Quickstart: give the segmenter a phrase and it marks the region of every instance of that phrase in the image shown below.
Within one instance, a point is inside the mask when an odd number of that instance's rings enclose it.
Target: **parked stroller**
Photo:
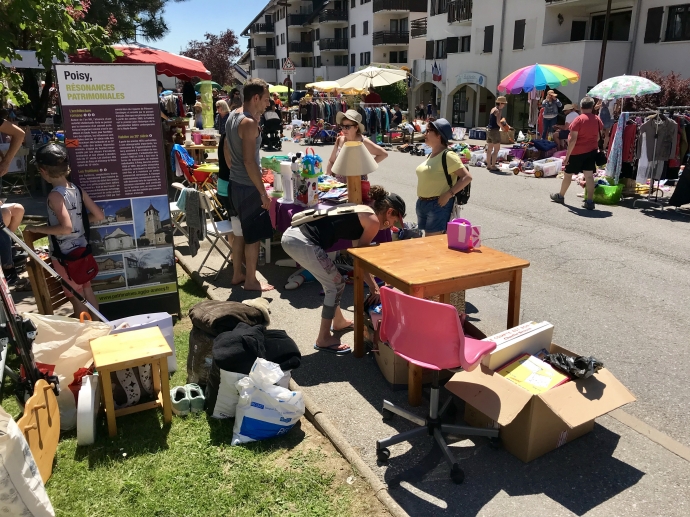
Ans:
[[[262,135],[262,148],[269,151],[281,150],[282,146],[281,135],[282,129],[282,121],[280,115],[273,111],[266,111],[262,117],[263,121],[261,137]]]

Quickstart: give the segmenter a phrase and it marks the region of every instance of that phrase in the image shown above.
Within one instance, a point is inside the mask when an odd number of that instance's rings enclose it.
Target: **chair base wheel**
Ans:
[[[464,473],[462,469],[460,468],[458,464],[454,464],[451,469],[450,474],[451,479],[455,484],[459,484],[463,483],[464,479]]]
[[[391,420],[394,416],[395,414],[391,411],[387,409],[383,408],[385,409],[382,409],[382,418],[384,421]]]
[[[378,461],[384,463],[388,462],[388,461],[390,457],[390,452],[388,448],[381,448],[376,451]]]
[[[502,447],[502,442],[500,438],[498,437],[491,437],[493,438],[489,438],[489,447],[495,450],[501,449]]]

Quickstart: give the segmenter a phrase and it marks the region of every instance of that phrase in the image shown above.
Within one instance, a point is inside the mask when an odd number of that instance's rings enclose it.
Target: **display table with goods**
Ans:
[[[530,265],[528,261],[487,247],[462,251],[449,248],[446,234],[418,239],[403,240],[367,248],[355,248],[348,250],[354,261],[355,339],[353,352],[356,358],[364,356],[364,304],[365,300],[363,280],[365,273],[369,273],[407,294],[421,298],[439,295],[442,303],[448,303],[452,292],[508,282],[509,288],[507,319],[507,329],[516,326],[519,322],[522,270]],[[409,389],[408,398],[411,405],[416,406],[421,404],[422,368],[410,365],[408,377]]]

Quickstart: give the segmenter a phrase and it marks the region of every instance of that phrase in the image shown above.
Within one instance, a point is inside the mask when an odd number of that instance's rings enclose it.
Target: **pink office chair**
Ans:
[[[442,424],[441,417],[451,402],[451,397],[439,412],[439,371],[445,369],[456,369],[460,367],[469,371],[477,367],[484,356],[496,348],[495,342],[481,341],[465,336],[456,309],[452,306],[410,296],[386,287],[381,287],[382,318],[380,332],[381,341],[389,344],[395,354],[414,364],[434,371],[431,390],[429,414],[426,420],[385,400],[383,404],[384,419],[395,414],[421,426],[376,442],[377,459],[382,462],[387,462],[390,456],[389,446],[408,440],[415,436],[427,433],[432,434],[444,453],[446,459],[451,468],[450,476],[454,483],[463,483],[464,474],[446,443],[442,433],[466,436],[483,436],[497,440],[499,430]]]

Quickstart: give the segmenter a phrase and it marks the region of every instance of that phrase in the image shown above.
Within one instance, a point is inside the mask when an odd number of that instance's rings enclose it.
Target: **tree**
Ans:
[[[107,42],[109,37],[107,28],[83,22],[83,4],[75,0],[5,0],[0,5],[0,98],[10,97],[20,105],[27,104],[24,109],[26,115],[40,122],[44,121],[49,103],[49,90],[53,83],[52,62],[55,58],[65,61],[68,55],[81,48],[86,48],[94,55],[107,62],[112,61],[118,53]],[[14,70],[2,64],[2,60],[19,59],[18,50],[34,50],[43,70],[24,69]],[[45,80],[45,87],[39,92],[40,79]]]
[[[211,73],[212,79],[223,86],[230,83],[233,77],[233,66],[237,58],[242,54],[238,42],[238,40],[233,30],[229,29],[218,35],[208,33],[204,34],[205,41],[201,41],[193,40],[188,43],[186,48],[180,54],[201,61]]]
[[[658,70],[640,71],[638,75],[647,79],[661,86],[661,91],[657,94],[647,95],[633,99],[626,100],[624,108],[629,111],[635,111],[647,108],[655,108],[661,106],[677,106],[690,105],[690,79],[683,79],[681,75],[674,72],[664,76],[662,72]]]
[[[84,21],[103,26],[111,25],[110,36],[111,42],[130,41],[142,38],[148,41],[160,39],[168,32],[168,28],[162,15],[165,7],[170,0],[81,0],[84,6],[88,2],[91,6],[86,10]],[[175,2],[181,2],[186,0],[171,0]]]
[[[391,107],[397,104],[403,109],[405,109],[407,105],[407,81],[400,81],[389,85],[375,88],[376,92],[381,96],[383,102],[389,104]]]

